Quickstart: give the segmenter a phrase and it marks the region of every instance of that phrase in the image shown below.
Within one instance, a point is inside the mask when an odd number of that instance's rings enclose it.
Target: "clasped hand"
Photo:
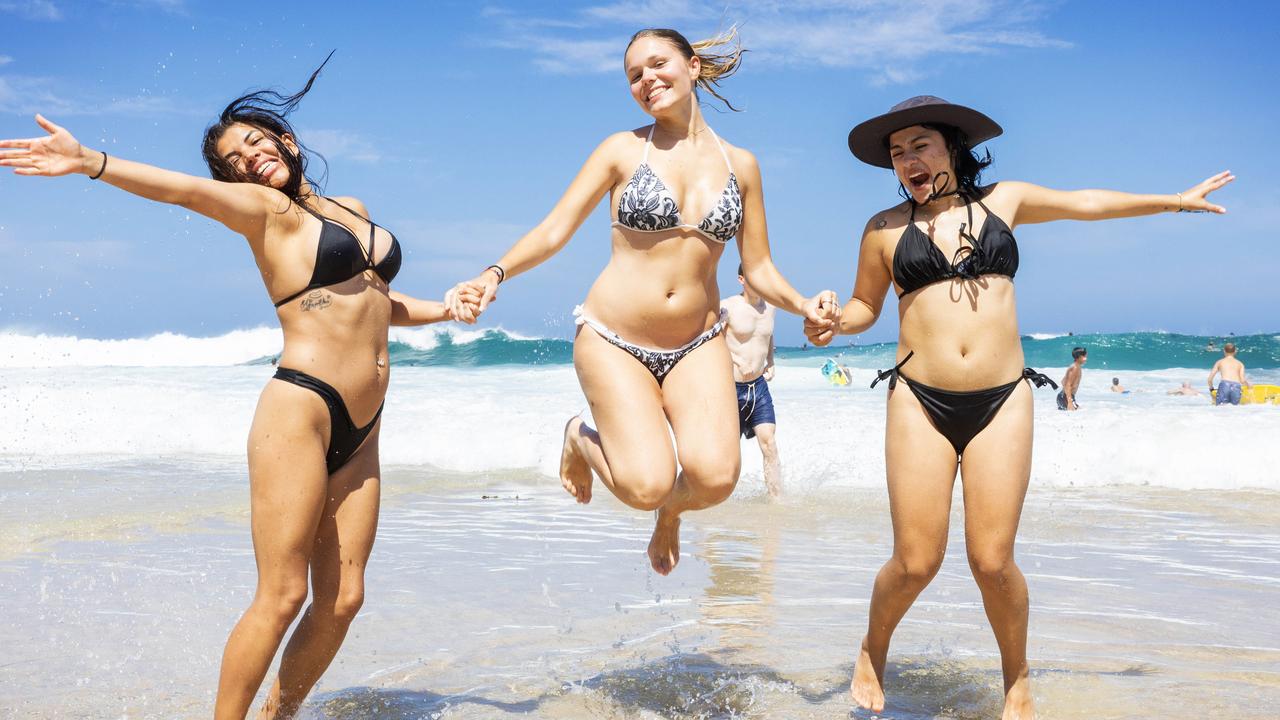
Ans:
[[[816,346],[825,346],[831,342],[838,330],[838,324],[841,314],[841,305],[835,292],[827,290],[820,293],[806,302],[804,308],[804,334],[809,341]]]

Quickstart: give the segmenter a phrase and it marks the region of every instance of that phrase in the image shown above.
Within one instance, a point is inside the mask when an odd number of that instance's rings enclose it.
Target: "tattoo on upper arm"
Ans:
[[[322,310],[328,307],[332,302],[332,298],[330,294],[322,290],[315,290],[307,295],[302,301],[300,306],[302,311],[305,312],[312,310]]]
[[[877,221],[875,225],[876,229],[884,229],[887,224],[887,219],[882,217]]]

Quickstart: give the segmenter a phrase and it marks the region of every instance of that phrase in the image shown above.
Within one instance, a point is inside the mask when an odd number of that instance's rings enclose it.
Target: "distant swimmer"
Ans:
[[[1120,381],[1118,377],[1113,377],[1110,389],[1111,392],[1121,394],[1128,394],[1130,391],[1120,384]]]
[[[1216,405],[1230,404],[1235,406],[1241,403],[1242,386],[1249,386],[1245,371],[1245,366],[1236,357],[1236,347],[1233,342],[1224,343],[1223,350],[1224,357],[1218,360],[1213,367],[1208,379],[1209,388],[1212,393],[1215,377],[1220,375],[1221,379],[1218,385],[1215,400]]]
[[[1087,360],[1087,350],[1082,347],[1075,347],[1072,351],[1073,364],[1069,366],[1062,381],[1062,387],[1057,396],[1057,406],[1059,410],[1067,410],[1074,411],[1079,409],[1076,399],[1077,392],[1082,378],[1082,369]]]
[[[1209,341],[1205,347],[1205,351],[1210,352],[1216,352],[1217,349],[1213,341]]]
[[[1192,386],[1190,382],[1184,381],[1179,388],[1167,391],[1166,395],[1187,396],[1198,396],[1202,394]]]
[[[774,343],[773,338],[775,310],[754,290],[743,274],[743,267],[738,265],[738,280],[743,289],[742,293],[723,299],[720,305],[728,320],[725,335],[732,363],[739,410],[740,432],[748,438],[756,437],[763,457],[763,472],[766,489],[771,498],[778,498],[781,492],[779,456],[775,436],[776,422],[772,398],[768,385],[774,374]]]

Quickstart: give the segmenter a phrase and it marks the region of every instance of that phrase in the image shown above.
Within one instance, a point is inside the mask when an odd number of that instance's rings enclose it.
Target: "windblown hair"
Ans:
[[[1072,349],[1071,355],[1073,360],[1078,359],[1081,357],[1087,357],[1087,348],[1077,346]]]
[[[312,73],[304,87],[296,93],[286,96],[275,90],[257,90],[238,97],[225,107],[215,122],[205,129],[201,153],[214,179],[229,182],[252,182],[253,178],[235,167],[218,153],[217,144],[223,135],[233,124],[246,124],[261,130],[275,146],[289,173],[288,183],[279,190],[297,203],[310,192],[303,192],[304,181],[309,186],[320,186],[327,175],[327,164],[322,156],[310,150],[301,142],[287,118],[298,106],[303,98],[311,89],[320,72],[332,56],[332,51],[322,64]],[[318,183],[306,174],[311,154],[317,156],[325,166]],[[282,138],[287,134],[291,137],[298,150],[294,152],[285,145]]]
[[[730,110],[739,111],[718,90],[720,82],[736,73],[741,64],[742,56],[746,51],[741,45],[736,25],[713,37],[692,43],[676,30],[663,28],[652,28],[642,29],[633,35],[627,46],[627,51],[639,38],[654,37],[670,43],[689,61],[696,56],[700,59],[701,67],[695,86],[704,90],[725,104]]]

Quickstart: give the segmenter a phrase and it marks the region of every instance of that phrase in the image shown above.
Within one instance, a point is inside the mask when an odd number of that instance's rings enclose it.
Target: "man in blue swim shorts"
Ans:
[[[1215,376],[1222,376],[1217,388],[1215,399],[1215,405],[1239,405],[1241,400],[1243,386],[1249,386],[1245,373],[1245,366],[1236,357],[1236,346],[1228,341],[1223,348],[1224,357],[1217,361],[1211,371],[1208,381],[1209,387],[1212,393]]]
[[[722,307],[726,313],[726,340],[732,359],[739,408],[740,430],[745,437],[757,439],[762,453],[764,482],[770,497],[777,498],[781,493],[780,463],[775,438],[775,416],[771,394],[767,382],[772,379],[774,371],[774,345],[773,341],[774,311],[747,283],[739,266],[739,281],[744,289],[742,293],[722,300]]]

